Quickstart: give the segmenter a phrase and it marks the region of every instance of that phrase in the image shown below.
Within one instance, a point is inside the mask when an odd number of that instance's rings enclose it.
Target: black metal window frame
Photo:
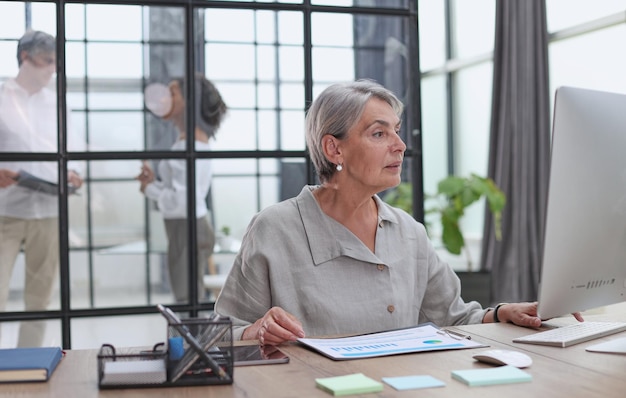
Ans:
[[[3,153],[0,158],[4,160],[52,161],[57,163],[61,185],[67,182],[67,162],[73,160],[85,161],[100,160],[186,159],[188,171],[188,209],[194,213],[195,161],[199,159],[250,159],[305,158],[307,163],[307,183],[315,183],[315,176],[306,150],[226,151],[196,152],[193,148],[192,135],[188,134],[187,150],[182,152],[162,151],[136,152],[68,152],[66,140],[67,130],[66,112],[68,108],[66,98],[68,84],[65,69],[66,58],[65,49],[65,6],[69,4],[93,4],[179,7],[185,9],[186,19],[185,41],[186,45],[186,76],[193,76],[195,68],[194,37],[194,13],[200,9],[236,9],[302,12],[304,20],[304,86],[306,107],[312,100],[313,94],[311,26],[311,15],[316,12],[361,15],[405,17],[408,21],[410,36],[408,41],[409,51],[409,63],[414,71],[407,83],[407,92],[413,108],[406,123],[408,146],[405,158],[410,159],[411,170],[407,174],[412,179],[415,198],[422,198],[421,143],[420,131],[421,127],[417,13],[417,1],[408,0],[406,8],[343,7],[312,5],[310,0],[306,0],[301,4],[185,0],[101,1],[44,1],[38,3],[54,3],[56,7],[58,122],[59,139],[57,153]],[[71,349],[71,320],[81,318],[155,313],[155,309],[151,305],[127,307],[72,309],[70,299],[70,252],[68,220],[67,192],[60,192],[59,209],[60,271],[60,310],[17,312],[0,312],[0,321],[61,320],[62,347]],[[213,310],[214,303],[200,303],[193,298],[189,304],[173,306],[175,310],[188,312],[190,316],[197,316],[199,312]],[[196,239],[195,217],[189,217],[188,235],[194,244]],[[414,202],[414,215],[417,220],[423,220],[422,200]],[[197,297],[195,284],[190,282],[190,297]],[[187,78],[187,88],[193,101],[193,87]],[[193,107],[188,107],[188,120],[193,117]],[[195,250],[190,250],[190,260]]]

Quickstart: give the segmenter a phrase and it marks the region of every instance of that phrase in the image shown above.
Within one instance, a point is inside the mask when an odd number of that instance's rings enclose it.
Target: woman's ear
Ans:
[[[335,137],[329,134],[322,137],[322,149],[325,156],[329,161],[336,164],[341,162],[337,159],[339,159],[341,155],[341,151],[339,147],[339,140]]]
[[[19,55],[20,59],[19,65],[20,64],[21,67],[21,65],[28,57],[28,52],[26,50],[22,50]]]

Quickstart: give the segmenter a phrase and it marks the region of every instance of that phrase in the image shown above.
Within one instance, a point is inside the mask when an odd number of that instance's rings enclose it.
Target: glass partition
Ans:
[[[408,0],[305,3],[291,0],[267,2],[199,2],[150,0],[137,3],[0,1],[0,57],[0,85],[4,86],[20,72],[16,51],[19,39],[29,28],[56,35],[58,22],[64,37],[52,37],[54,59],[28,54],[24,58],[31,71],[43,65],[41,76],[50,107],[36,119],[45,121],[46,137],[39,138],[40,127],[29,129],[30,119],[10,110],[10,124],[21,127],[27,133],[0,140],[0,169],[23,170],[56,185],[47,196],[55,247],[46,253],[58,263],[50,278],[50,303],[34,308],[25,308],[24,245],[17,244],[16,260],[2,270],[2,282],[8,281],[6,311],[60,311],[71,319],[70,328],[54,335],[66,347],[97,347],[101,336],[92,332],[105,323],[112,325],[126,324],[140,316],[109,318],[111,311],[123,314],[153,311],[155,303],[163,303],[191,316],[211,310],[252,217],[266,207],[298,195],[304,185],[317,183],[308,158],[304,135],[305,110],[312,99],[331,83],[362,78],[374,79],[394,90],[406,103],[408,112],[402,134],[406,140],[417,113],[409,77],[411,73],[411,14]],[[4,332],[16,316],[0,312],[2,323],[0,346],[14,346],[17,332]],[[1,234],[6,234],[7,219],[0,219]],[[0,200],[0,210],[7,209],[7,201]],[[30,147],[19,140],[28,135]],[[359,8],[354,14],[342,6]],[[386,8],[384,15],[377,15],[381,6]],[[57,7],[65,8],[57,18]],[[0,217],[11,216],[7,210]]]

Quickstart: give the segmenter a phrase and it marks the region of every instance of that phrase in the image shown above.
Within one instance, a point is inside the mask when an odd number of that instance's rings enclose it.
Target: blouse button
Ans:
[[[381,228],[383,227],[383,221],[380,221],[378,225],[380,229]]]
[[[385,268],[386,267],[382,264],[378,264],[377,267],[377,268],[379,271],[383,271]]]
[[[395,311],[395,307],[392,305],[388,305],[387,310],[389,311],[387,312],[393,313]]]

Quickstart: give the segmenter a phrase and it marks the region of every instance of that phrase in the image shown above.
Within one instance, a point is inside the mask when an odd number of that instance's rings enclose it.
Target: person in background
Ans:
[[[167,258],[171,288],[177,303],[187,302],[189,298],[188,285],[189,271],[188,258],[187,209],[187,177],[185,161],[181,159],[161,160],[158,165],[159,179],[155,179],[155,173],[148,163],[144,162],[140,173],[136,178],[141,182],[140,189],[147,197],[155,201],[164,219],[166,233],[168,240]],[[210,141],[214,138],[227,111],[227,107],[216,87],[205,77],[196,75],[194,88],[196,100],[194,138],[196,151],[210,151]],[[215,234],[208,220],[208,209],[205,201],[210,189],[212,174],[209,159],[203,159],[196,162],[196,189],[197,265],[198,273],[197,280],[200,299],[204,297],[203,276],[212,254],[215,242]],[[182,151],[186,149],[185,98],[183,79],[176,79],[169,83],[169,97],[150,102],[158,104],[155,108],[148,106],[158,116],[167,121],[172,121],[178,132],[178,137],[171,150]]]
[[[485,309],[477,302],[463,302],[460,281],[450,266],[440,260],[427,236],[425,228],[407,213],[383,202],[376,194],[400,184],[405,145],[399,135],[403,105],[392,92],[372,81],[362,80],[357,82],[330,85],[311,105],[306,116],[306,142],[321,185],[304,187],[298,196],[264,209],[253,218],[244,236],[241,248],[216,303],[215,312],[233,319],[233,339],[258,339],[261,344],[274,345],[309,335],[313,336],[359,334],[409,327],[428,322],[443,326],[500,321],[530,327],[540,327],[536,303],[516,303]]]
[[[58,180],[57,162],[6,161],[0,163],[0,311],[5,311],[9,292],[9,284],[18,254],[23,249],[25,263],[24,302],[26,311],[46,310],[49,304],[59,269],[59,249],[58,196],[56,192],[39,191],[35,188],[17,184],[19,175],[30,175],[56,184]],[[54,37],[44,32],[29,30],[19,40],[17,50],[19,70],[17,76],[4,82],[0,87],[0,152],[57,152],[58,133],[57,128],[57,94],[47,87],[56,71],[56,42]],[[42,346],[45,330],[45,321],[28,321],[20,324],[18,347]],[[79,164],[71,161],[68,165],[68,181],[73,188],[78,188],[84,183],[79,174]],[[68,137],[68,148],[73,151],[82,149],[69,132]]]

